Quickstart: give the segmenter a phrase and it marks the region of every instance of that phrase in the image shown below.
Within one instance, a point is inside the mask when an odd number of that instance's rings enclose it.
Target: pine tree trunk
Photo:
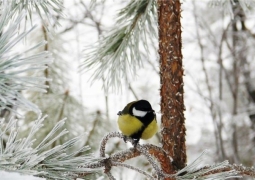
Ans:
[[[186,166],[185,126],[184,110],[185,110],[183,98],[183,78],[182,57],[181,48],[182,50],[181,31],[181,24],[180,20],[181,16],[181,11],[180,7],[181,5],[179,0],[158,0],[158,15],[159,37],[159,44],[160,66],[160,77],[161,87],[160,91],[161,99],[161,106],[162,120],[161,118],[162,127],[161,131],[163,148],[173,160],[173,165],[177,168],[175,169],[180,169]],[[167,167],[162,167],[165,172],[169,173],[173,173],[175,172],[168,172]]]

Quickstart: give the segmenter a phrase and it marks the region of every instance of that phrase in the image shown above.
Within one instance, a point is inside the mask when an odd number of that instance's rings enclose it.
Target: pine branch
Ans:
[[[143,63],[140,52],[141,50],[141,45],[148,53],[148,44],[146,34],[146,28],[150,29],[152,35],[156,36],[156,25],[155,21],[156,17],[156,2],[153,0],[144,0],[140,1],[132,0],[128,5],[119,12],[118,17],[117,24],[111,32],[111,33],[97,42],[95,46],[91,48],[91,46],[85,49],[85,60],[81,67],[83,71],[86,70],[86,71],[93,70],[94,72],[91,78],[91,81],[104,79],[105,80],[104,84],[105,90],[110,88],[117,89],[121,87],[121,81],[127,79],[128,75],[135,76],[137,69],[141,67]]]
[[[40,0],[19,0],[15,1],[3,0],[3,4],[8,4],[11,6],[11,10],[12,10],[16,13],[14,14],[19,14],[23,11],[25,11],[26,21],[30,21],[28,22],[33,25],[33,14],[36,13],[41,19],[45,29],[49,32],[53,32],[54,28],[55,27],[60,25],[57,19],[58,19],[59,16],[63,16],[62,13],[63,8],[64,10],[63,1],[61,0],[46,0],[48,1]]]
[[[152,176],[138,168],[128,165],[121,163],[129,159],[136,157],[140,155],[144,155],[150,163],[156,172],[159,178],[173,178],[179,180],[185,180],[200,179],[198,180],[209,179],[222,180],[232,178],[241,178],[246,175],[251,177],[255,177],[255,172],[254,168],[248,168],[241,165],[232,165],[225,161],[213,165],[201,167],[201,163],[203,159],[206,152],[202,153],[195,161],[191,163],[187,166],[180,170],[176,170],[175,174],[165,174],[157,164],[159,161],[160,156],[158,154],[162,154],[161,156],[167,156],[166,152],[161,148],[150,144],[146,144],[142,145],[138,144],[136,148],[131,148],[127,150],[121,151],[109,156],[110,157],[105,157],[105,147],[109,139],[114,137],[118,137],[124,140],[124,136],[121,134],[116,132],[112,132],[105,136],[101,142],[100,151],[100,156],[105,159],[82,166],[84,168],[100,168],[105,167],[104,171],[107,175],[109,179],[115,179],[110,171],[112,166],[119,166],[134,170],[142,174],[151,179],[154,176]],[[133,140],[127,137],[126,141],[132,142]],[[79,178],[80,177],[85,174],[79,174]]]
[[[68,153],[76,143],[83,139],[83,136],[79,136],[69,140],[63,144],[50,149],[47,148],[57,140],[64,135],[68,133],[67,129],[63,129],[64,124],[65,124],[64,120],[59,121],[46,137],[42,140],[40,144],[34,148],[33,144],[35,141],[34,136],[37,132],[43,125],[42,123],[46,117],[39,117],[35,122],[29,134],[26,138],[20,139],[16,139],[19,132],[19,129],[17,125],[17,120],[11,119],[9,120],[8,124],[4,124],[2,120],[0,127],[0,170],[11,171],[18,172],[24,174],[30,174],[47,178],[54,179],[59,179],[72,180],[82,173],[92,173],[96,170],[88,167],[82,169],[81,165],[92,163],[96,160],[91,154],[87,154],[82,156],[77,157],[76,155],[82,152],[85,152],[89,150],[89,147],[87,146],[82,147],[72,153]],[[6,138],[7,131],[10,135]]]
[[[7,109],[14,112],[16,108],[21,107],[38,112],[40,112],[36,105],[33,104],[23,97],[21,92],[25,90],[45,91],[46,86],[42,82],[46,81],[47,79],[43,77],[36,77],[34,74],[39,71],[43,70],[48,67],[44,65],[51,62],[51,55],[47,52],[41,52],[33,55],[27,56],[25,55],[44,45],[45,43],[44,41],[33,46],[26,50],[22,52],[15,52],[14,49],[34,28],[34,27],[27,31],[21,33],[17,35],[19,31],[19,24],[24,18],[24,13],[22,13],[13,18],[15,11],[11,11],[11,8],[9,4],[2,4],[3,11],[0,20],[0,30],[1,34],[0,39],[0,90],[0,110]]]

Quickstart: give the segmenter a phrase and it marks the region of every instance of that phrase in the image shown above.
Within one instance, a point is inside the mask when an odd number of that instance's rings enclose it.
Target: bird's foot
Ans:
[[[140,139],[132,139],[132,142],[131,142],[134,147],[135,149],[137,145],[138,144]]]
[[[125,135],[123,135],[123,139],[126,144],[127,142],[128,137]]]
[[[137,145],[138,144],[140,139],[135,139],[133,137],[131,142],[134,147],[135,149]],[[127,143],[128,138],[131,138],[125,135],[123,135],[123,139],[125,143]]]

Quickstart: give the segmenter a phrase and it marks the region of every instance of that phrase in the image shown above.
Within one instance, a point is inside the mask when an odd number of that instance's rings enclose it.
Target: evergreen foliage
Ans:
[[[24,19],[24,11],[23,11],[15,17],[15,12],[8,3],[4,3],[1,5],[2,13],[0,19],[0,30],[1,34],[0,41],[1,45],[0,50],[1,63],[0,64],[0,111],[6,109],[10,111],[14,111],[18,108],[26,108],[32,110],[36,112],[40,112],[36,105],[27,100],[20,91],[29,90],[45,91],[46,85],[45,87],[44,83],[47,79],[43,77],[38,77],[35,72],[43,70],[46,68],[45,64],[51,63],[51,55],[47,52],[42,52],[35,54],[27,56],[26,55],[35,49],[45,44],[45,41],[40,42],[33,46],[27,49],[22,52],[18,52],[12,49],[18,46],[16,45],[20,42],[35,28],[33,26],[30,30],[23,32],[19,31],[20,24]],[[28,76],[27,73],[33,74]]]
[[[112,168],[114,166],[128,168],[150,179],[159,179],[172,178],[180,180],[189,179],[217,179],[240,178],[239,174],[244,175],[254,176],[254,169],[230,164],[226,161],[201,167],[202,155],[183,169],[176,169],[174,174],[168,174],[162,171],[164,165],[160,161],[159,155],[166,157],[170,165],[174,164],[162,147],[149,144],[138,145],[136,149],[132,148],[119,152],[115,152],[119,147],[119,140],[111,144],[109,156],[106,155],[106,145],[109,139],[114,137],[125,139],[122,134],[114,132],[105,136],[100,145],[100,157],[96,158],[89,152],[90,148],[86,145],[91,145],[93,152],[97,149],[98,136],[109,130],[111,122],[107,122],[109,127],[100,129],[95,128],[101,123],[108,120],[99,110],[94,116],[87,115],[79,98],[72,95],[64,85],[69,80],[67,72],[64,76],[61,71],[66,71],[68,65],[62,62],[64,50],[60,46],[62,38],[56,40],[55,27],[59,25],[58,19],[63,15],[63,2],[59,0],[35,1],[22,0],[18,1],[12,1],[4,0],[0,5],[1,9],[0,22],[0,126],[0,170],[29,174],[50,179],[71,179],[91,177],[96,178],[98,173],[104,168],[104,174],[110,179],[115,179]],[[111,88],[120,90],[123,85],[122,81],[129,81],[130,76],[134,77],[138,69],[143,66],[142,55],[143,51],[149,52],[149,40],[154,41],[157,36],[157,28],[156,24],[157,12],[156,0],[130,0],[125,7],[119,11],[115,27],[107,34],[102,35],[96,45],[85,49],[85,60],[82,65],[82,71],[94,71],[90,81],[103,80],[105,92]],[[25,48],[19,43],[26,41],[36,28],[34,24],[35,16],[41,18],[43,37],[40,41],[35,40],[29,48]],[[146,170],[122,162],[141,155],[148,163]],[[211,1],[212,7],[219,4],[232,10],[232,5],[238,1]],[[240,6],[250,10],[254,5],[254,1],[240,1]],[[19,121],[21,113],[28,119],[23,122]],[[42,116],[40,112],[51,115],[47,122],[46,116]],[[5,116],[6,111],[12,112],[12,116]],[[78,135],[86,130],[87,134]],[[26,124],[26,127],[22,127],[22,123]],[[52,63],[53,56],[56,60]],[[92,0],[94,6],[96,0]],[[48,82],[52,78],[54,82]],[[37,93],[31,93],[32,89]],[[63,120],[64,116],[68,119]],[[131,138],[126,140],[130,142]]]
[[[27,137],[19,139],[17,137],[20,131],[17,124],[17,120],[13,118],[6,120],[9,122],[5,124],[2,119],[0,126],[0,170],[10,171],[14,172],[18,172],[24,174],[29,174],[44,177],[48,179],[56,179],[71,180],[77,177],[82,173],[92,173],[92,170],[88,168],[82,168],[85,164],[90,163],[97,160],[91,154],[81,155],[77,156],[77,154],[86,152],[89,150],[89,146],[84,146],[79,149],[72,152],[73,153],[68,152],[73,148],[73,146],[84,138],[84,135],[78,136],[72,139],[68,140],[62,144],[49,149],[50,146],[57,140],[69,132],[63,128],[65,120],[59,121],[42,141],[35,147],[33,147],[33,143],[37,140],[34,138],[39,129],[43,126],[43,122],[46,117],[42,117],[38,116],[40,117],[34,121],[34,124],[29,133]]]
[[[47,178],[48,179],[73,179],[82,173],[92,173],[91,169],[80,167],[85,164],[96,160],[88,151],[90,148],[81,144],[85,136],[75,134],[75,138],[65,138],[65,141],[60,141],[63,137],[69,133],[64,127],[66,123],[62,120],[65,115],[63,112],[64,109],[60,110],[61,115],[57,115],[57,119],[53,125],[47,127],[47,132],[43,138],[39,132],[43,126],[42,122],[45,120],[45,116],[41,117],[40,113],[42,109],[35,104],[27,99],[27,94],[31,93],[31,90],[41,93],[46,93],[49,86],[48,82],[50,77],[44,75],[47,68],[52,62],[52,54],[48,52],[46,41],[54,37],[53,28],[59,23],[55,20],[61,16],[62,7],[62,1],[53,0],[45,1],[9,1],[5,0],[1,2],[0,30],[1,34],[0,39],[0,100],[1,121],[0,126],[0,169],[5,171],[18,172],[24,174],[30,174]],[[37,41],[27,49],[24,49],[21,42],[26,42],[37,26],[33,26],[35,16],[41,18],[43,26],[50,38]],[[32,111],[36,113],[33,117],[37,119],[32,121],[29,132],[24,137],[24,127],[20,127],[21,122],[20,115],[25,113],[20,109]],[[6,116],[8,110],[12,115]],[[71,98],[71,102],[76,101]],[[61,109],[62,105],[57,105]],[[72,110],[77,108],[70,107]],[[58,146],[56,142],[60,142]]]
[[[140,1],[132,0],[125,6],[125,8],[121,9],[117,16],[118,18],[115,26],[106,36],[101,38],[94,46],[85,48],[85,60],[81,67],[85,71],[90,70],[94,70],[93,74],[91,78],[91,82],[98,80],[104,79],[104,87],[107,92],[109,88],[113,88],[115,90],[120,90],[123,84],[121,80],[129,80],[129,75],[133,78],[136,74],[137,69],[141,67],[143,63],[141,60],[141,51],[146,49],[146,52],[149,52],[148,48],[148,44],[149,38],[155,37],[157,36],[156,25],[156,1],[152,0],[142,0]],[[146,33],[149,31],[150,32],[150,36]]]

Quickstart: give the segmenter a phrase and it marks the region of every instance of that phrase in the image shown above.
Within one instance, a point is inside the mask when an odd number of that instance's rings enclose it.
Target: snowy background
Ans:
[[[239,163],[249,166],[253,166],[255,161],[254,150],[254,125],[249,116],[255,111],[255,103],[247,90],[247,84],[254,84],[255,68],[253,48],[255,44],[254,38],[255,28],[255,16],[252,8],[247,8],[240,12],[244,13],[246,30],[242,32],[242,21],[236,17],[239,41],[237,45],[232,47],[233,33],[230,24],[237,15],[233,11],[231,3],[219,3],[222,1],[188,1],[183,1],[182,8],[182,27],[184,79],[185,99],[186,134],[188,163],[194,160],[206,149],[210,152],[203,162],[204,164],[218,162],[228,159],[232,162]],[[38,141],[42,140],[49,132],[52,127],[63,118],[67,118],[66,127],[70,133],[56,142],[56,146],[66,141],[85,132],[86,136],[77,147],[88,145],[97,156],[99,144],[103,136],[112,131],[118,131],[117,122],[117,112],[122,109],[129,102],[137,99],[145,99],[149,101],[157,114],[157,118],[160,125],[160,98],[159,59],[157,53],[158,42],[154,37],[149,44],[149,52],[143,51],[143,65],[134,77],[128,74],[128,79],[122,81],[118,91],[110,90],[105,93],[103,79],[90,80],[96,69],[81,71],[80,66],[86,59],[85,49],[93,46],[99,39],[104,37],[116,27],[117,12],[126,5],[127,1],[112,0],[98,1],[92,9],[88,0],[64,0],[64,6],[63,17],[59,17],[60,26],[56,26],[55,34],[46,33],[38,16],[34,20],[33,24],[37,24],[36,30],[32,31],[29,37],[14,50],[18,51],[41,40],[48,40],[48,45],[41,48],[52,53],[54,58],[53,63],[48,65],[49,69],[40,74],[51,79],[49,83],[50,87],[46,94],[26,92],[25,96],[38,106],[41,110],[43,115],[48,114],[44,125],[35,136]],[[30,111],[21,110],[20,114],[24,115],[18,118],[21,131],[18,137],[25,137],[38,115]],[[11,179],[30,180],[39,178],[0,171],[0,175],[4,180]],[[128,145],[119,140],[114,139],[106,149],[109,154],[121,149],[125,149]],[[129,179],[125,175],[130,172],[116,169],[115,174],[120,179]],[[151,143],[160,146],[160,136],[158,135],[143,143]],[[149,169],[148,164],[138,159],[131,162]],[[221,58],[225,69],[224,75],[220,77],[219,59]],[[245,61],[238,61],[238,71],[232,68],[235,60],[245,57]],[[235,83],[236,73],[239,78],[238,87]],[[231,95],[235,89],[237,93],[235,100]],[[220,89],[219,81],[224,85]],[[219,155],[225,151],[225,156]],[[137,175],[132,173],[132,178]],[[238,148],[238,154],[234,151]],[[238,142],[236,146],[234,142]]]

